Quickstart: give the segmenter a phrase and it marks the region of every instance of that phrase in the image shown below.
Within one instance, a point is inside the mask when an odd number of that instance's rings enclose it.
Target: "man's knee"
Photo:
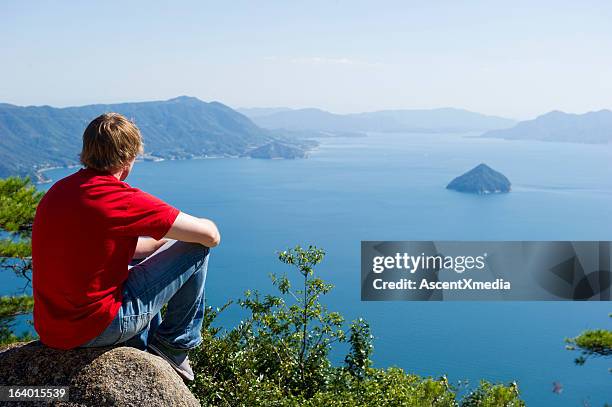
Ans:
[[[176,241],[172,244],[179,250],[186,253],[191,253],[199,255],[207,255],[209,251],[209,248],[203,245],[198,243],[180,241]]]
[[[210,248],[201,244],[197,243],[185,243],[190,246],[190,251],[192,251],[201,256],[206,256],[209,254]]]
[[[183,245],[187,255],[191,256],[196,260],[197,268],[201,268],[205,261],[209,255],[210,249],[207,247],[198,243],[184,242],[178,242]]]

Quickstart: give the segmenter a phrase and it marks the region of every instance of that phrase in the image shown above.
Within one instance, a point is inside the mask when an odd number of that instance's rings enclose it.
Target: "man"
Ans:
[[[220,240],[219,231],[212,221],[191,216],[146,193],[123,182],[131,171],[136,158],[142,151],[142,141],[139,129],[122,115],[108,112],[94,119],[85,130],[80,158],[84,168],[56,183],[45,195],[38,206],[33,226],[32,245],[34,310],[34,325],[44,345],[60,349],[105,346],[123,343],[139,345],[167,360],[185,381],[194,379],[186,352],[200,344],[204,305],[204,287],[210,248],[217,246]],[[160,312],[165,303],[167,308],[163,321]]]

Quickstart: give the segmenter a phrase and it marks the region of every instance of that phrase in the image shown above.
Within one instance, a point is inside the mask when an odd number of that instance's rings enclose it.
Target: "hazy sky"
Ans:
[[[175,1],[40,1],[4,0],[0,4],[0,102],[62,106],[94,103],[164,99],[186,94],[208,101],[217,100],[234,107],[261,107],[268,106],[317,107],[336,112],[352,112],[394,108],[460,107],[480,112],[525,119],[555,109],[578,113],[612,107],[612,1],[396,1]]]

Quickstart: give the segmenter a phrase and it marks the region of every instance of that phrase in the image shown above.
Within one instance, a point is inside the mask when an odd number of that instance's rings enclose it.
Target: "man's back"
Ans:
[[[128,275],[127,266],[133,256],[139,236],[150,236],[160,240],[172,225],[179,211],[156,198],[124,183],[111,174],[90,169],[83,169],[59,181],[48,191],[38,206],[33,228],[32,246],[33,256],[34,321],[36,330],[45,344],[59,348],[70,348],[78,346],[100,334],[114,318],[120,308],[122,299],[122,286]]]

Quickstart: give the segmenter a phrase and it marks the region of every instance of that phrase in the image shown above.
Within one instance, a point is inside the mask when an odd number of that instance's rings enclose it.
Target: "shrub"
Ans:
[[[321,302],[321,297],[329,293],[333,287],[315,274],[315,267],[324,259],[324,251],[312,246],[306,249],[297,247],[279,253],[279,260],[295,269],[300,280],[299,287],[294,288],[288,276],[270,275],[278,295],[263,295],[257,291],[249,291],[236,303],[250,315],[235,328],[225,331],[213,326],[215,319],[231,302],[220,308],[206,307],[203,331],[203,344],[189,355],[197,378],[190,386],[203,405],[220,406],[367,406],[383,407],[388,406],[523,406],[516,385],[494,385],[484,381],[462,401],[458,401],[456,393],[445,377],[437,379],[419,377],[398,368],[379,369],[371,367],[372,339],[369,324],[362,319],[355,320],[345,332],[343,317],[336,312],[330,312]],[[333,366],[328,356],[333,344],[348,341],[350,347],[343,366]]]

